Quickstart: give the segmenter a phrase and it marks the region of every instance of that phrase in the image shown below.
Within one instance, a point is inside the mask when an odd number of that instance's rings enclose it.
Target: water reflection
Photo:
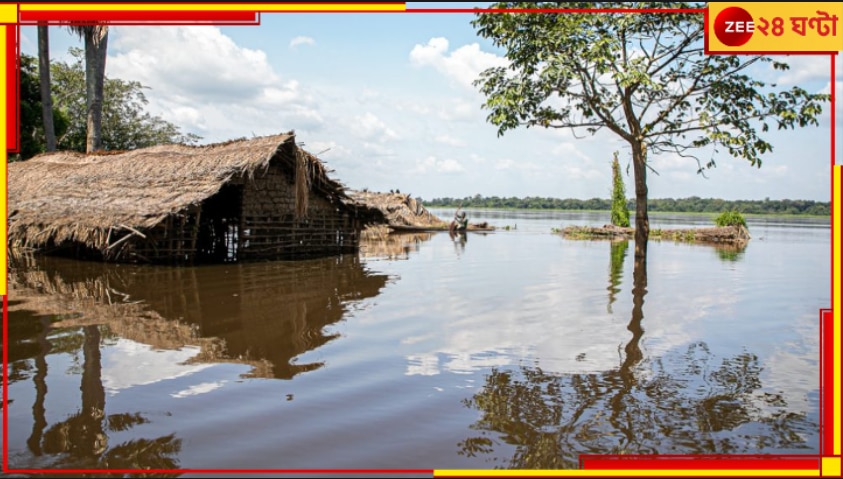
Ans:
[[[83,361],[81,373],[81,408],[48,428],[45,402],[48,391],[47,382],[47,354],[59,350],[66,349],[67,342],[54,349],[48,337],[49,326],[44,316],[38,321],[31,321],[41,325],[37,340],[38,349],[34,355],[35,373],[33,377],[36,393],[36,397],[32,408],[33,422],[32,431],[26,442],[28,450],[37,458],[49,456],[46,463],[39,466],[48,469],[176,469],[180,466],[176,457],[181,448],[181,441],[172,434],[152,439],[141,438],[131,440],[109,447],[109,432],[123,431],[150,421],[138,412],[106,415],[106,395],[102,380],[101,332],[98,326],[92,325],[83,327],[80,333],[72,336],[81,337]],[[70,398],[62,397],[63,402]]]
[[[632,335],[624,348],[624,358],[617,369],[594,373],[554,374],[535,366],[520,366],[514,369],[492,368],[481,390],[463,402],[466,407],[477,410],[482,416],[470,428],[478,433],[458,443],[458,455],[485,459],[497,467],[523,469],[570,469],[578,467],[579,456],[583,454],[700,454],[807,453],[816,451],[816,433],[819,425],[805,414],[792,412],[783,395],[762,390],[760,361],[754,353],[746,352],[724,358],[716,357],[702,341],[690,344],[685,351],[675,350],[657,358],[644,358],[640,345],[644,332],[642,325],[644,299],[647,293],[647,261],[636,259],[633,275],[633,307],[628,329]]]
[[[736,262],[741,260],[744,258],[746,247],[746,243],[738,245],[724,244],[714,246],[715,252],[720,259],[725,262]]]
[[[465,250],[465,246],[467,242],[467,231],[461,231],[449,230],[449,236],[454,245],[455,251],[459,257]]]
[[[360,256],[364,258],[371,259],[408,260],[411,253],[415,253],[419,251],[422,243],[430,240],[434,233],[408,233],[394,232],[361,239],[360,248]]]
[[[621,279],[623,275],[623,266],[626,258],[629,240],[623,240],[621,241],[614,241],[610,242],[610,256],[609,279],[609,285],[607,289],[609,293],[609,300],[607,306],[607,312],[612,314],[612,305],[616,300],[616,296],[620,289]]]
[[[298,364],[293,359],[340,336],[325,329],[341,320],[360,300],[376,296],[385,285],[387,276],[368,273],[356,255],[300,262],[282,262],[191,268],[162,268],[80,262],[58,258],[11,258],[9,269],[10,324],[21,328],[10,332],[10,362],[14,371],[15,360],[33,356],[25,352],[39,335],[38,331],[45,328],[43,321],[25,321],[21,315],[53,316],[51,328],[85,328],[102,324],[113,345],[125,346],[128,340],[162,350],[179,350],[191,345],[199,349],[187,362],[191,364],[222,362],[249,364],[253,368],[249,376],[288,379],[301,372],[318,368],[322,363]]]
[[[312,262],[173,269],[77,263],[55,258],[13,264],[10,281],[8,442],[9,462],[15,468],[117,467],[136,457],[138,464],[191,469],[314,468],[460,468],[576,466],[577,455],[587,452],[687,453],[692,452],[817,453],[819,406],[817,306],[828,302],[828,230],[768,231],[737,262],[721,263],[712,247],[666,241],[650,243],[645,281],[636,280],[632,249],[602,241],[570,241],[548,233],[558,217],[534,222],[520,219],[513,234],[471,234],[472,245],[458,259],[455,244],[443,232],[418,241],[405,234],[392,256],[399,260],[409,246],[409,260]],[[92,348],[96,334],[100,334],[99,387]],[[293,380],[243,380],[242,375]],[[372,274],[366,265],[401,281]],[[85,384],[94,384],[82,399],[83,374]],[[304,375],[302,365],[320,369]]]
[[[363,299],[376,296],[385,285],[388,277],[369,273],[354,256],[290,263],[284,262],[197,268],[167,268],[101,264],[46,257],[14,256],[9,262],[9,384],[31,379],[33,383],[32,425],[25,448],[31,456],[16,458],[46,469],[178,469],[182,440],[174,433],[145,438],[142,431],[121,434],[154,422],[147,412],[127,410],[107,411],[106,399],[130,387],[174,378],[218,362],[246,364],[252,368],[245,376],[288,379],[299,373],[319,368],[323,363],[298,364],[294,358],[340,336],[325,329],[340,320]],[[78,376],[82,403],[74,411],[67,380]],[[50,363],[70,365],[49,371]],[[192,389],[171,396],[197,394]]]

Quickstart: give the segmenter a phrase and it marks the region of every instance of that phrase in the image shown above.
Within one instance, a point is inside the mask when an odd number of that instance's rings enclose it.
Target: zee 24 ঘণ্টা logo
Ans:
[[[768,16],[758,15],[756,19],[746,9],[736,6],[730,6],[719,12],[714,19],[713,30],[718,41],[729,47],[739,47],[745,45],[756,35],[761,35],[765,37],[783,37],[792,36],[791,41],[810,35],[815,35],[819,37],[837,36],[837,29],[838,17],[823,10],[813,10],[812,15],[802,15]],[[781,40],[786,41],[786,37]]]

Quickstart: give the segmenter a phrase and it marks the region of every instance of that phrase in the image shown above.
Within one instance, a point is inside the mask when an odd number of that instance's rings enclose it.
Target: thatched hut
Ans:
[[[380,212],[350,200],[341,184],[329,178],[325,166],[315,157],[297,146],[293,132],[206,146],[162,145],[134,151],[92,155],[61,151],[8,165],[8,246],[67,254],[74,257],[112,261],[160,263],[194,263],[315,257],[357,251],[360,231],[365,223],[378,217]]]
[[[430,228],[438,228],[447,229],[448,223],[427,210],[419,199],[412,198],[409,194],[395,193],[385,193],[366,191],[348,191],[349,196],[359,203],[380,211],[383,216],[383,224],[393,228],[407,227]]]

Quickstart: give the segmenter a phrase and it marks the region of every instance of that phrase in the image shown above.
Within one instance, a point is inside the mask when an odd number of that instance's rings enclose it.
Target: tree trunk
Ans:
[[[636,141],[632,145],[636,200],[635,237],[635,256],[638,258],[646,258],[647,250],[647,244],[649,233],[649,225],[647,201],[648,197],[648,190],[646,180],[646,161],[647,155],[646,148],[646,144],[640,141]]]
[[[87,124],[87,133],[86,152],[90,153],[102,149],[102,137],[101,133],[102,123],[102,112],[104,89],[104,78],[107,46],[108,34],[107,27],[88,27],[85,32],[86,78]]]
[[[53,118],[53,106],[51,96],[50,62],[49,47],[48,26],[38,26],[39,69],[40,88],[42,111],[42,117],[46,143],[46,150],[49,152],[55,151],[57,143]]]

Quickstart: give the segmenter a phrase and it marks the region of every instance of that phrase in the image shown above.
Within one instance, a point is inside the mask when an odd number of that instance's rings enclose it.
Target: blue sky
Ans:
[[[149,111],[203,138],[203,143],[296,130],[298,140],[335,170],[333,176],[351,188],[384,191],[397,188],[425,199],[482,195],[576,198],[608,197],[611,189],[610,160],[617,150],[624,168],[631,158],[628,147],[610,134],[576,140],[569,132],[535,129],[511,131],[499,138],[480,106],[484,98],[470,83],[483,68],[504,64],[503,53],[474,33],[471,14],[397,14],[262,14],[260,26],[224,27],[113,27],[110,34],[106,76],[139,81],[148,87]],[[657,173],[647,177],[651,198],[700,196],[730,199],[804,199],[830,201],[830,106],[821,119],[821,126],[769,134],[775,151],[765,156],[760,170],[725,154],[716,157],[718,167],[707,172],[708,179],[696,174],[697,162],[664,154],[650,159]],[[829,56],[789,57],[790,72],[757,73],[786,87],[796,83],[810,91],[829,91],[831,73]],[[63,28],[51,27],[51,53],[54,59],[68,59],[67,48],[83,44]],[[21,27],[21,52],[36,55],[35,27]],[[843,84],[839,59],[835,78],[838,92]],[[625,177],[628,196],[634,195],[632,177]],[[423,3],[408,3],[408,8],[435,6]],[[471,7],[471,3],[452,3],[451,8]]]

